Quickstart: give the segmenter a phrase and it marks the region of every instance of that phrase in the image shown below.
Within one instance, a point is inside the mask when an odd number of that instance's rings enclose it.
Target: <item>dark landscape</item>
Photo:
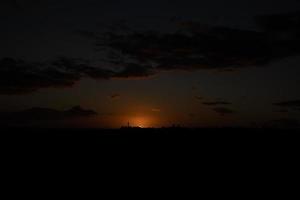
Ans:
[[[41,142],[47,143],[53,142],[57,143],[61,140],[64,142],[68,141],[70,142],[75,141],[79,144],[90,143],[96,144],[97,143],[102,144],[103,142],[132,143],[139,145],[152,143],[156,144],[162,143],[169,144],[175,141],[174,145],[183,145],[187,142],[197,146],[216,146],[216,144],[223,146],[239,146],[248,145],[263,144],[267,146],[271,144],[280,146],[285,145],[287,141],[293,144],[298,143],[300,130],[298,129],[253,128],[132,128],[110,129],[85,129],[55,128],[51,129],[39,128],[12,128],[8,129],[2,129],[1,136],[2,141],[8,140],[22,142]]]
[[[221,128],[215,129],[211,128],[187,129],[189,128],[140,129],[41,129],[30,129],[10,129],[6,131],[1,131],[0,138],[4,158],[8,158],[9,162],[13,162],[18,161],[22,165],[29,162],[40,162],[47,166],[52,166],[49,160],[53,161],[60,170],[60,163],[73,163],[78,167],[83,165],[94,168],[97,166],[102,167],[107,167],[111,170],[115,170],[122,174],[124,170],[123,165],[127,166],[135,163],[139,167],[139,163],[145,166],[151,166],[158,170],[166,168],[165,164],[169,163],[169,168],[178,167],[183,165],[194,170],[198,170],[204,167],[208,171],[216,171],[216,173],[223,173],[222,170],[242,170],[245,166],[249,171],[244,173],[255,173],[251,170],[258,170],[266,163],[275,163],[269,169],[290,163],[291,168],[297,161],[297,157],[300,150],[299,142],[300,138],[299,129],[271,129]],[[175,166],[170,166],[172,162]],[[77,163],[80,159],[81,163]]]

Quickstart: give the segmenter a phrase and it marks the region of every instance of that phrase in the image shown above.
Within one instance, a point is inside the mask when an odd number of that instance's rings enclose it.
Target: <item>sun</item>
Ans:
[[[150,126],[150,122],[149,118],[145,117],[135,117],[133,118],[132,118],[130,122],[131,124],[131,126],[143,128],[146,128]]]

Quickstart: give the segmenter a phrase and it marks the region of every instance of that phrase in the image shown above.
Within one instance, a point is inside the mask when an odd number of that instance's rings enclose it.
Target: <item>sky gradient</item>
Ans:
[[[76,1],[56,0],[7,0],[0,3],[1,44],[0,53],[0,123],[10,126],[67,127],[118,128],[129,123],[133,126],[156,127],[178,125],[190,127],[207,127],[239,126],[254,127],[267,125],[292,126],[299,126],[300,114],[300,56],[300,2],[296,0],[279,1],[275,0],[229,0],[225,1],[217,0],[204,1],[188,0],[184,1],[174,0],[130,1],[110,0],[80,0]]]

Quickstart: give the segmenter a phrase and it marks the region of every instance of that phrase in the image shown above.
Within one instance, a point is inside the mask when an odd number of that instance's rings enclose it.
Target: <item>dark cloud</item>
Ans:
[[[300,35],[300,10],[296,12],[281,14],[277,14],[260,16],[256,17],[256,22],[259,26],[261,28],[267,32],[270,33],[291,33],[286,36],[297,38],[299,39]]]
[[[133,63],[128,63],[130,64],[126,64],[124,68],[119,71],[115,72],[112,76],[112,78],[146,78],[155,75],[155,71],[149,66],[135,64]]]
[[[274,103],[272,104],[275,106],[277,106],[283,108],[285,109],[281,109],[287,112],[290,111],[296,111],[296,112],[300,111],[300,100],[291,100],[289,101],[285,101]]]
[[[290,111],[286,109],[279,109],[281,110],[277,110],[273,112],[282,113],[288,113]]]
[[[300,108],[300,100],[293,100],[289,101],[285,101],[274,103],[273,105],[282,107],[291,108]]]
[[[75,74],[79,77],[87,77],[95,79],[108,79],[112,78],[115,74],[116,72],[112,70],[108,69],[104,69],[103,67],[96,67],[91,65],[89,61],[77,59],[73,59],[62,57],[52,62],[52,63],[51,67],[58,70],[70,73]]]
[[[92,110],[88,110],[84,109],[80,106],[76,106],[66,111],[64,111],[65,115],[66,118],[75,117],[86,117],[90,116],[97,115],[97,112],[96,112]]]
[[[5,58],[0,60],[0,94],[17,94],[30,93],[35,91],[41,88],[56,87],[67,87],[71,86],[80,79],[81,75],[73,71],[63,70],[56,67],[50,66],[43,63],[38,63],[26,62],[22,60],[18,60],[10,58]]]
[[[109,96],[111,99],[118,99],[122,96],[121,95],[116,93]]]
[[[223,116],[231,114],[234,114],[236,112],[228,108],[222,107],[218,107],[213,109],[213,110],[219,114]]]
[[[123,79],[140,78],[148,78],[162,71],[171,70],[181,70],[190,71],[204,69],[227,71],[252,66],[264,66],[269,63],[284,58],[300,54],[300,35],[299,26],[300,20],[299,12],[276,15],[260,16],[255,19],[261,30],[241,30],[227,27],[215,26],[205,26],[196,22],[180,22],[176,31],[166,33],[155,31],[120,31],[120,27],[115,30],[111,29],[103,34],[95,32],[85,31],[77,31],[77,33],[94,41],[96,47],[102,50],[105,62],[100,64],[97,64],[82,60],[66,58],[60,58],[53,61],[44,63],[38,62],[31,62],[10,58],[4,58],[0,60],[0,94],[7,94],[5,95],[31,93],[43,88],[53,88],[70,87],[83,78],[90,78],[100,80],[105,80],[119,78]],[[229,104],[219,103],[215,105],[227,105]]]
[[[210,106],[225,105],[231,105],[232,103],[224,101],[216,101],[212,102],[203,102],[204,105]]]
[[[74,106],[74,107],[68,110],[62,110],[64,111],[48,108],[38,108],[38,107],[16,112],[0,112],[0,119],[2,123],[8,122],[12,123],[23,122],[40,121],[53,120],[62,120],[93,116],[98,114],[96,112],[92,110],[88,110],[84,109],[79,106]]]
[[[206,101],[202,102],[203,105],[208,106],[221,106],[232,105],[232,103],[230,102],[219,99],[212,101]],[[202,100],[206,98],[197,95],[195,96],[194,97],[198,100]]]
[[[105,39],[95,41],[95,44],[118,55],[118,59],[121,58],[133,61],[135,64],[154,69],[158,72],[161,70],[185,70],[187,71],[205,69],[212,69],[226,71],[252,66],[264,66],[276,60],[300,54],[299,31],[299,12],[293,14],[289,14],[262,16],[256,18],[256,22],[260,26],[261,30],[241,30],[227,27],[217,26],[205,26],[196,22],[181,22],[177,31],[166,33],[155,31],[139,31],[127,33],[115,31],[106,33],[101,36]],[[88,36],[95,38],[94,33],[87,33]]]
[[[43,88],[58,88],[71,87],[78,81],[85,77],[100,80],[104,80],[116,78],[144,78],[153,75],[153,73],[150,68],[131,64],[125,65],[118,69],[109,69],[98,66],[94,66],[87,61],[78,59],[60,58],[48,63],[28,62],[23,60],[19,60],[11,58],[4,58],[0,60],[0,94],[10,95],[15,94],[24,94],[31,93]]]
[[[198,33],[188,32],[191,34],[179,33],[162,34],[157,32],[147,32],[124,35],[109,35],[107,47],[108,47],[131,59],[140,64],[149,65],[158,70],[182,70],[217,69],[239,68],[251,65],[256,65],[265,64],[270,59],[268,54],[273,50],[266,44],[264,34],[252,31],[244,31],[227,28],[217,28],[213,27],[207,32]]]
[[[282,58],[290,56],[295,56],[300,54],[300,47],[299,49],[300,41],[300,11],[296,12],[281,14],[268,15],[260,16],[256,17],[256,22],[258,25],[264,32],[268,36],[266,38],[269,42],[273,50],[274,54],[277,58]]]

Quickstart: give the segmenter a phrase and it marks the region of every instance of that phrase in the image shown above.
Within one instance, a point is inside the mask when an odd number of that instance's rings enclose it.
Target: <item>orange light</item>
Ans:
[[[146,128],[150,126],[150,119],[146,117],[135,117],[133,118],[132,118],[130,122],[131,126],[143,128]]]

